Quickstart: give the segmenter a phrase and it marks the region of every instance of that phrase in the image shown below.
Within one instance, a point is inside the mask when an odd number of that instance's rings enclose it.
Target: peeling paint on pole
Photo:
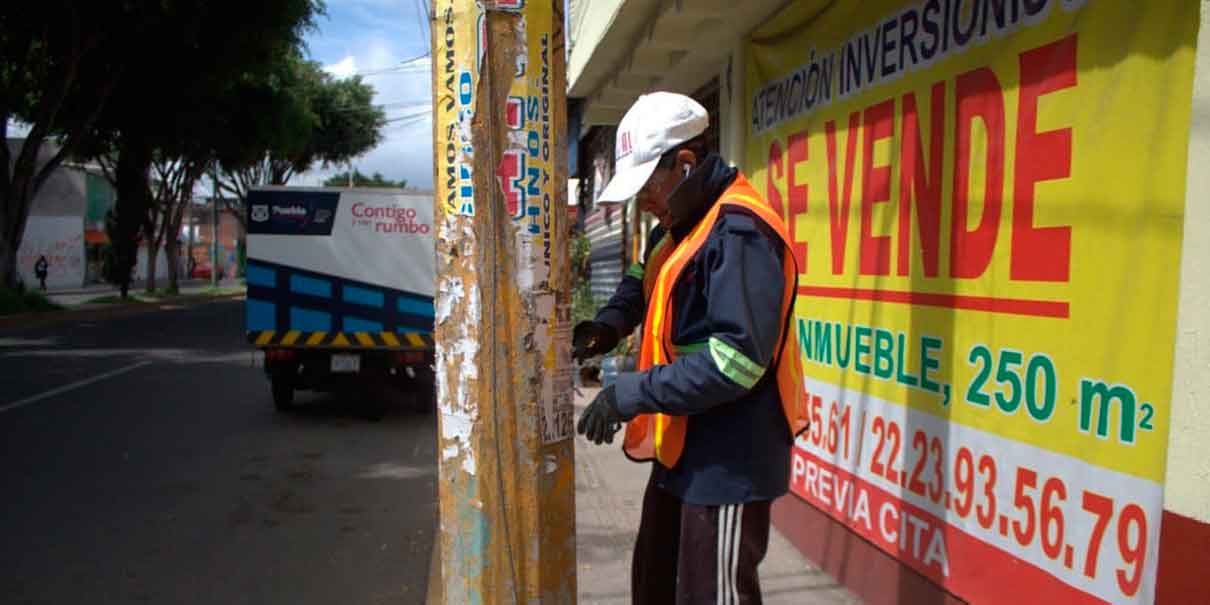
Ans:
[[[433,52],[437,283],[436,317],[441,525],[441,581],[443,603],[572,603],[576,602],[570,330],[570,282],[566,202],[565,79],[562,3],[556,0],[438,0],[434,1]]]

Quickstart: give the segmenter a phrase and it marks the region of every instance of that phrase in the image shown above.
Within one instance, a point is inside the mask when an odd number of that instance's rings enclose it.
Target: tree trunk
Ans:
[[[34,186],[35,176],[38,166],[36,161],[17,161],[9,175],[9,182],[0,183],[0,284],[7,288],[15,289],[20,279],[17,263],[18,255],[30,209],[36,190]],[[26,145],[41,145],[42,139],[31,142],[28,137],[21,148],[23,157]],[[0,138],[0,145],[7,145],[6,141]]]
[[[185,213],[192,203],[191,189],[196,179],[186,179],[175,199],[175,206],[164,216],[168,222],[164,238],[165,250],[168,268],[169,284],[169,292],[175,294],[179,292],[180,243],[179,238]]]
[[[145,137],[136,131],[123,132],[119,145],[119,157],[116,172],[117,201],[114,209],[117,220],[116,239],[112,243],[116,264],[117,281],[125,299],[131,280],[131,274],[137,260],[138,235],[147,220],[150,204],[148,184],[148,171],[152,161],[152,150]]]
[[[4,238],[0,243],[0,272],[3,276],[3,282],[0,282],[4,288],[16,289],[19,276],[16,263],[17,259],[17,250],[9,244],[8,238]]]
[[[159,252],[159,247],[153,239],[147,243],[147,267],[146,292],[149,294],[154,294],[156,289],[157,267],[157,263]]]
[[[167,293],[174,294],[179,293],[179,243],[175,237],[168,237],[165,242],[165,251],[167,263],[168,279]]]

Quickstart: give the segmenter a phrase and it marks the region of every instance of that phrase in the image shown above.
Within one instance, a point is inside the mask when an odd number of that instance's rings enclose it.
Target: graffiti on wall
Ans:
[[[47,284],[49,288],[80,287],[85,281],[85,258],[83,224],[80,217],[47,217],[33,216],[28,219],[24,236],[18,252],[18,270],[22,280],[28,285],[38,285],[34,267],[39,258],[44,256],[48,263]]]

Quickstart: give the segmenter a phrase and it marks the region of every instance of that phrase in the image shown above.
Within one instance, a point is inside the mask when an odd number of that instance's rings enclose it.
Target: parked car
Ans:
[[[207,262],[201,262],[196,264],[191,275],[192,278],[197,279],[210,279],[213,271],[211,263]],[[221,265],[218,270],[218,279],[224,279],[224,272]]]

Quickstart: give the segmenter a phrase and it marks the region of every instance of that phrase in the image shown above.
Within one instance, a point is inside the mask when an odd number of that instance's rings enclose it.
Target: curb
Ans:
[[[83,309],[70,309],[46,312],[25,313],[0,317],[0,330],[36,328],[49,326],[70,321],[84,321],[113,319],[147,313],[180,309],[187,306],[197,306],[203,304],[236,300],[244,300],[246,293],[237,294],[184,296],[154,303],[133,301]]]

